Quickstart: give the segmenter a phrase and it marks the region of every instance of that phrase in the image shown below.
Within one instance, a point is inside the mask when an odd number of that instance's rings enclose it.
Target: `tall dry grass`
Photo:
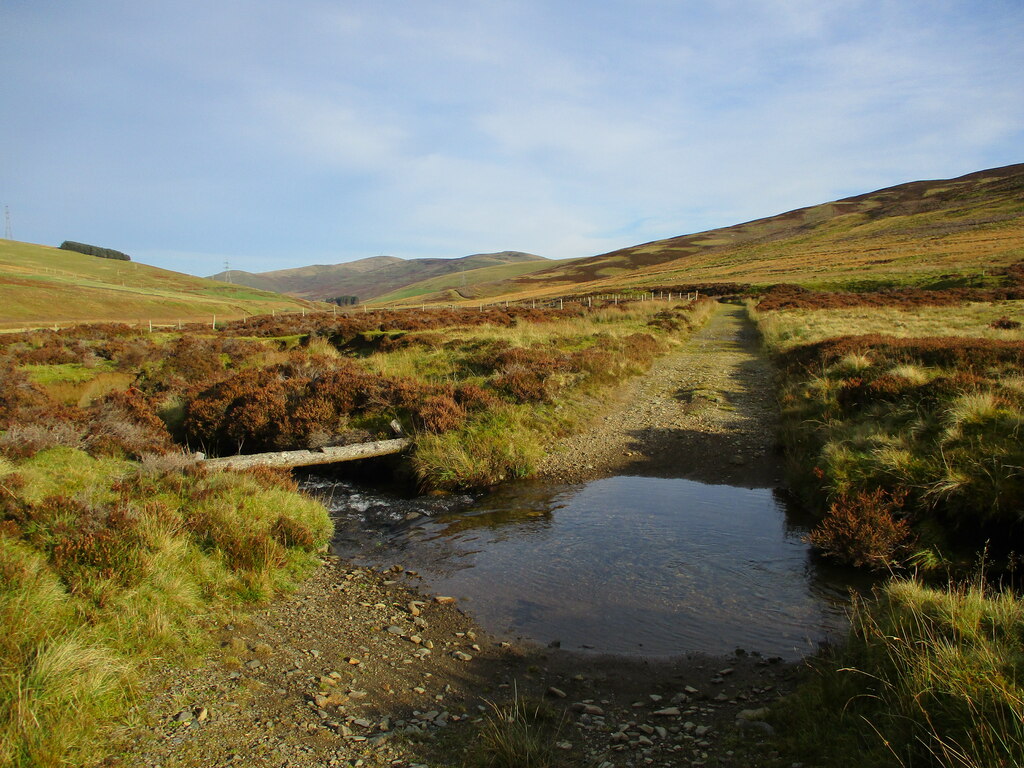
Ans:
[[[804,760],[844,768],[878,768],[894,766],[901,768],[993,768],[1024,764],[1024,604],[1012,591],[994,589],[981,576],[968,583],[933,589],[911,580],[892,581],[872,598],[855,602],[852,631],[846,644],[812,663],[806,684],[777,711],[785,746]]]

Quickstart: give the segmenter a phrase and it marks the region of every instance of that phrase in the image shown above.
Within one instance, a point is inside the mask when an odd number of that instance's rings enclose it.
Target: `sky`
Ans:
[[[1024,0],[477,0],[473,3],[450,0],[173,0],[0,0],[0,204],[8,208],[13,239],[51,245],[70,239],[123,251],[144,263],[204,276],[229,268],[257,272],[386,255],[415,259],[519,249],[553,259],[590,256],[630,245],[737,223],[913,180],[945,178],[1024,161]]]

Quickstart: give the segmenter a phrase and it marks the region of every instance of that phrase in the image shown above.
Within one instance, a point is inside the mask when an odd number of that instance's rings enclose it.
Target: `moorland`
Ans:
[[[482,274],[472,303],[457,304],[448,293],[388,297],[392,305],[345,312],[196,278],[173,282],[160,271],[22,244],[3,243],[4,322],[33,329],[0,335],[0,613],[6,630],[0,644],[0,766],[91,764],[118,752],[119,735],[149,681],[225,644],[212,658],[269,665],[276,649],[216,633],[282,593],[324,581],[322,549],[332,534],[328,513],[279,471],[209,473],[193,456],[338,445],[386,435],[397,420],[415,445],[393,470],[423,493],[478,488],[533,475],[564,439],[583,432],[622,386],[683,349],[691,336],[725,307],[743,307],[774,366],[787,485],[818,520],[809,537],[822,557],[887,575],[872,595],[855,600],[849,639],[786,672],[800,685],[751,717],[764,728],[720,722],[721,739],[698,738],[681,722],[623,723],[596,763],[616,766],[645,757],[669,765],[742,760],[744,764],[1008,766],[1024,761],[1023,604],[1014,589],[1024,518],[1024,453],[1019,438],[1024,412],[1024,165],[937,182],[917,182],[721,230],[662,241],[500,280]],[[598,758],[558,746],[602,691],[580,712],[562,715],[558,695],[528,702],[497,686],[515,668],[522,686],[544,679],[538,665],[565,673],[560,657],[513,649],[522,665],[496,655],[488,711],[425,741],[406,734],[386,748],[352,731],[352,721],[305,731],[351,750],[337,755],[375,765],[426,753],[437,764],[567,765]],[[381,602],[410,622],[422,610],[384,575],[343,567],[354,615]],[[337,679],[327,674],[313,685],[313,710],[345,712],[352,690],[330,701]],[[679,717],[698,717],[717,704],[680,691]],[[438,614],[437,623],[455,632],[480,634],[459,614]],[[465,674],[448,662],[435,672],[457,690]],[[385,625],[364,616],[366,648]],[[388,753],[396,742],[437,747]],[[588,720],[584,732],[601,734],[605,723]],[[144,310],[164,322],[150,330]],[[726,407],[712,396],[701,407]]]

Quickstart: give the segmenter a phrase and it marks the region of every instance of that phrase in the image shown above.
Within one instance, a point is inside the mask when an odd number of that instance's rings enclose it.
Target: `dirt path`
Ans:
[[[296,592],[241,623],[217,629],[219,649],[194,670],[167,669],[145,682],[150,692],[121,735],[123,756],[109,765],[187,768],[240,765],[279,768],[461,766],[492,703],[518,696],[546,700],[563,719],[556,741],[561,765],[606,768],[646,766],[778,766],[763,708],[791,689],[795,667],[743,651],[724,659],[689,656],[670,661],[603,657],[511,644],[488,636],[450,600],[422,594],[415,575],[398,565],[386,571],[357,568],[327,557],[322,567]],[[775,454],[771,369],[758,353],[755,334],[741,307],[722,304],[705,327],[677,352],[659,360],[650,374],[631,382],[601,411],[590,429],[569,441],[544,464],[544,474],[566,481],[616,473],[667,475],[750,486],[773,486],[780,474]]]
[[[668,476],[751,487],[771,487],[779,484],[782,473],[775,445],[777,407],[774,400],[773,369],[759,349],[757,332],[742,306],[722,303],[708,322],[680,350],[659,359],[648,374],[627,383],[612,401],[600,405],[602,412],[589,429],[564,441],[542,466],[541,475],[569,482],[612,474]]]

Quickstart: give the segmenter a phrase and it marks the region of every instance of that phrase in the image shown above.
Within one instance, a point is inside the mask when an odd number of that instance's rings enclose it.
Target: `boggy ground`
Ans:
[[[171,768],[232,765],[275,767],[463,765],[478,745],[482,719],[493,713],[492,704],[512,700],[545,701],[562,725],[553,739],[560,764],[575,766],[774,766],[782,763],[766,741],[771,731],[761,710],[791,689],[796,667],[743,650],[725,659],[692,655],[671,660],[604,657],[511,643],[486,635],[453,601],[424,594],[416,588],[416,576],[398,564],[384,572],[355,567],[330,557],[300,589],[240,623],[218,629],[219,650],[192,669],[165,668],[144,684],[151,691],[121,734],[122,756],[109,764]],[[683,350],[659,361],[649,375],[630,383],[596,415],[592,428],[569,441],[542,467],[545,475],[569,481],[615,473],[660,474],[752,486],[772,485],[780,474],[774,448],[771,369],[757,351],[755,334],[741,307],[725,304]]]

